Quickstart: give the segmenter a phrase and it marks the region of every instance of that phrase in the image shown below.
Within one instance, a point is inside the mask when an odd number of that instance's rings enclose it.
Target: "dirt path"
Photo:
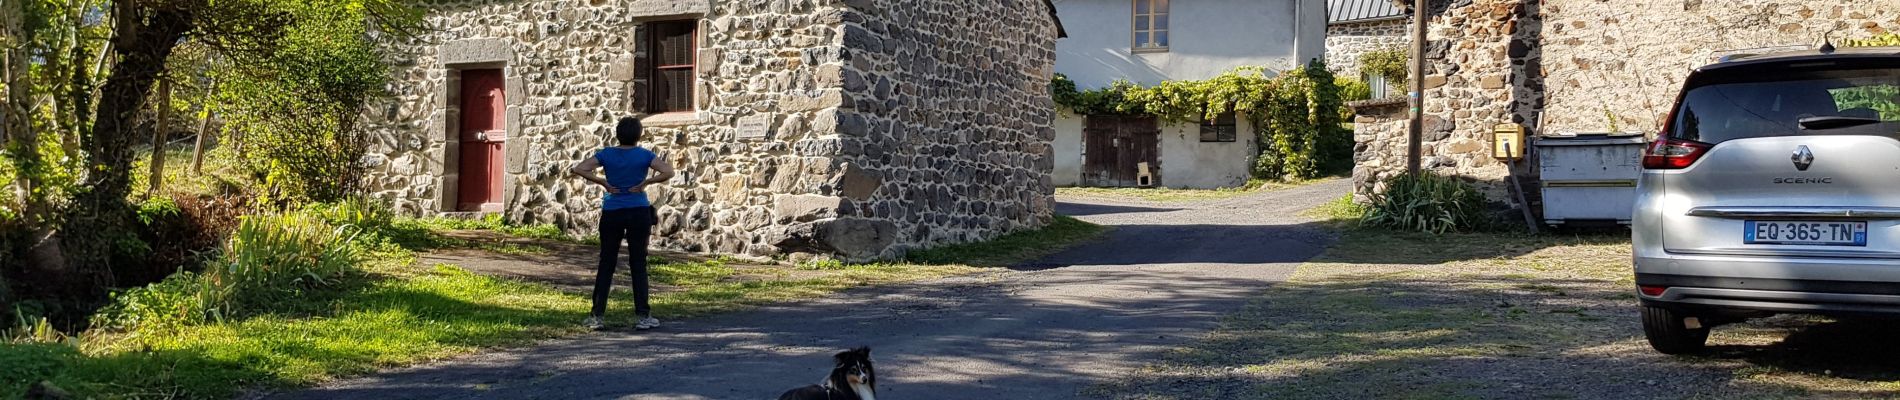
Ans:
[[[471,244],[467,247],[435,250],[418,255],[418,262],[425,265],[450,264],[480,274],[544,283],[564,291],[583,294],[592,293],[599,251],[597,245],[520,238],[490,231],[468,230],[447,232],[444,236]],[[824,275],[822,271],[799,270],[779,265],[757,264],[727,258],[725,265],[734,269],[737,274],[726,279],[741,281],[771,279],[799,279]],[[676,263],[690,263],[711,260],[711,256],[667,251],[652,251],[650,256]],[[630,287],[624,263],[617,272],[615,288]],[[657,294],[681,289],[655,281],[653,288]],[[505,252],[498,252],[494,249],[509,249]]]
[[[1063,199],[1059,212],[1117,228],[1105,239],[1023,266],[1022,270],[847,292],[843,295],[694,320],[673,321],[660,330],[648,332],[608,332],[546,343],[532,348],[489,353],[335,383],[281,398],[603,398],[692,399],[771,398],[787,388],[816,382],[828,370],[830,353],[852,346],[870,345],[878,363],[880,395],[906,399],[1054,399],[1079,397],[1081,388],[1151,361],[1160,351],[1192,341],[1269,284],[1285,279],[1300,262],[1319,253],[1334,236],[1298,213],[1344,194],[1350,183],[1342,180],[1203,203],[1153,203]]]

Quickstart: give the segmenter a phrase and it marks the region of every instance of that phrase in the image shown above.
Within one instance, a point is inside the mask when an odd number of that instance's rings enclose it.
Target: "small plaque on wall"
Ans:
[[[740,118],[737,123],[737,139],[743,140],[758,139],[769,139],[771,133],[772,119],[770,115],[764,114],[760,114]]]

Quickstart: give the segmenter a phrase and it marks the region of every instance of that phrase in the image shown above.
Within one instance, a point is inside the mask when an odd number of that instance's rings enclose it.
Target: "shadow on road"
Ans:
[[[491,354],[442,365],[401,370],[328,388],[283,394],[275,398],[409,398],[413,399],[520,398],[769,398],[786,389],[815,382],[829,369],[829,354],[852,346],[871,345],[880,373],[880,394],[905,399],[1067,398],[1092,381],[1109,377],[1112,371],[1134,367],[1212,327],[1221,316],[1241,306],[1268,284],[1264,279],[1192,277],[1158,271],[1125,271],[1074,273],[1051,271],[1026,282],[998,284],[974,280],[858,291],[843,297],[771,307],[758,311],[689,321],[647,333],[611,332],[551,343],[532,349]]]
[[[1017,270],[1041,270],[1079,266],[1201,264],[1261,264],[1302,262],[1322,252],[1333,236],[1330,226],[1322,223],[1302,223],[1287,225],[1120,225],[1101,239],[1037,261],[1011,267]]]
[[[1078,217],[1104,215],[1135,213],[1154,213],[1178,211],[1183,208],[1170,208],[1124,205],[1102,204],[1071,202],[1058,202],[1056,208],[1058,214]]]

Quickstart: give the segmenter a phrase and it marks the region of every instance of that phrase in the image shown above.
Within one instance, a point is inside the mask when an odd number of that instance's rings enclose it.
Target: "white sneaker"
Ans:
[[[598,330],[603,329],[604,325],[601,318],[597,316],[591,316],[583,322],[583,326],[591,330]]]
[[[635,330],[647,330],[659,327],[661,323],[657,318],[648,317],[640,320],[635,326]]]

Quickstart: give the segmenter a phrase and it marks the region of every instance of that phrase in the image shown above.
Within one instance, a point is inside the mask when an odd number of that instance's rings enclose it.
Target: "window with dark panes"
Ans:
[[[1200,127],[1200,141],[1205,142],[1237,142],[1237,119],[1233,113],[1225,113],[1214,119],[1209,121],[1203,122]]]
[[[697,20],[651,21],[640,26],[644,58],[638,61],[636,84],[643,87],[636,87],[636,107],[647,113],[686,112],[695,110],[693,99],[697,46]]]

